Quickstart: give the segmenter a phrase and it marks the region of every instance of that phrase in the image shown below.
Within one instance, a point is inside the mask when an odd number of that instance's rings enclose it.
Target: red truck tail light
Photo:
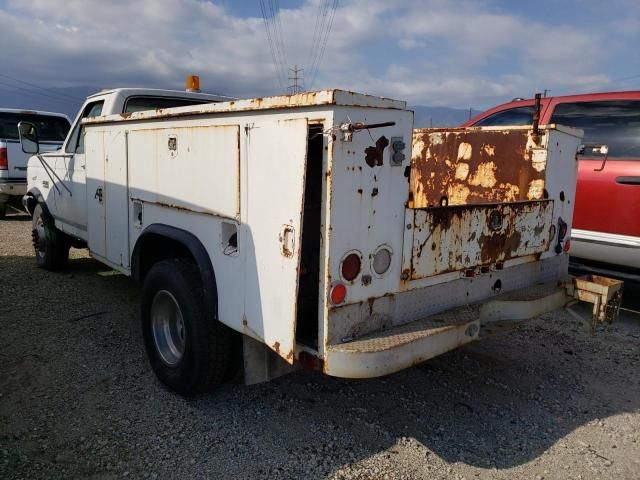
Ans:
[[[8,170],[8,163],[7,148],[5,147],[0,146],[0,170]]]
[[[349,282],[353,281],[357,277],[360,272],[361,268],[361,262],[360,255],[354,252],[349,254],[342,260],[341,265],[341,272],[343,279]]]
[[[333,305],[338,305],[342,304],[345,300],[347,291],[346,286],[340,282],[336,282],[330,289],[329,293],[329,297],[330,301]]]

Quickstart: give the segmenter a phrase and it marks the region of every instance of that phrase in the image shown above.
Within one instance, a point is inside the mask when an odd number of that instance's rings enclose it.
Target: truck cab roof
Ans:
[[[64,114],[56,112],[43,111],[27,109],[23,109],[1,108],[0,106],[0,113],[12,113],[19,114],[38,115],[42,115],[60,117],[70,120],[68,116]]]
[[[95,93],[87,97],[89,99],[101,96],[114,94],[115,95],[120,95],[124,97],[137,96],[169,97],[176,98],[182,98],[199,99],[206,103],[226,101],[236,99],[233,97],[197,92],[193,92],[177,90],[138,88],[116,88],[114,89],[106,89]]]

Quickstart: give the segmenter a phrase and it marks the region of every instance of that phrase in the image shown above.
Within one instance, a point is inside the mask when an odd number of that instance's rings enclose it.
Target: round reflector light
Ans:
[[[376,274],[381,275],[387,272],[391,264],[391,252],[388,248],[384,247],[379,247],[375,253],[373,257],[372,267]]]
[[[361,268],[361,261],[360,256],[356,253],[349,253],[342,261],[341,270],[342,278],[350,282],[356,278],[360,272]]]
[[[330,300],[333,305],[338,305],[344,302],[346,296],[347,290],[345,285],[341,283],[336,283],[331,287],[329,297],[330,295]]]

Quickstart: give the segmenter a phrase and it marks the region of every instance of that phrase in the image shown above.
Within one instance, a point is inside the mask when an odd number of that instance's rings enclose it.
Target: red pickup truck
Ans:
[[[601,271],[614,269],[618,276],[636,280],[640,274],[640,91],[628,91],[541,98],[540,124],[560,124],[579,128],[584,131],[583,144],[588,145],[608,145],[608,154],[601,153],[593,148],[586,148],[578,155],[579,165],[573,228],[571,235],[571,252],[574,265],[584,269],[595,267]],[[534,99],[522,100],[518,99],[492,108],[466,122],[464,126],[522,125],[531,124],[535,107]]]

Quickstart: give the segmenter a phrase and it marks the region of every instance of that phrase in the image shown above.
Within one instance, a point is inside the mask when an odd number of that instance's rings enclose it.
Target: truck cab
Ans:
[[[73,124],[59,150],[40,152],[40,147],[29,160],[27,167],[29,173],[23,204],[32,215],[38,203],[61,233],[59,241],[62,250],[68,250],[68,246],[85,246],[87,241],[86,162],[84,139],[85,133],[83,121],[89,118],[107,115],[120,115],[125,118],[135,112],[209,103],[230,100],[226,97],[195,92],[136,88],[118,88],[99,92],[87,98],[78,113]],[[49,266],[62,266],[67,256],[64,252],[56,256],[56,261],[49,257]],[[37,228],[34,228],[34,245],[41,244]],[[46,252],[42,251],[38,255],[39,262],[45,262]],[[46,148],[46,139],[38,137],[38,145]]]

